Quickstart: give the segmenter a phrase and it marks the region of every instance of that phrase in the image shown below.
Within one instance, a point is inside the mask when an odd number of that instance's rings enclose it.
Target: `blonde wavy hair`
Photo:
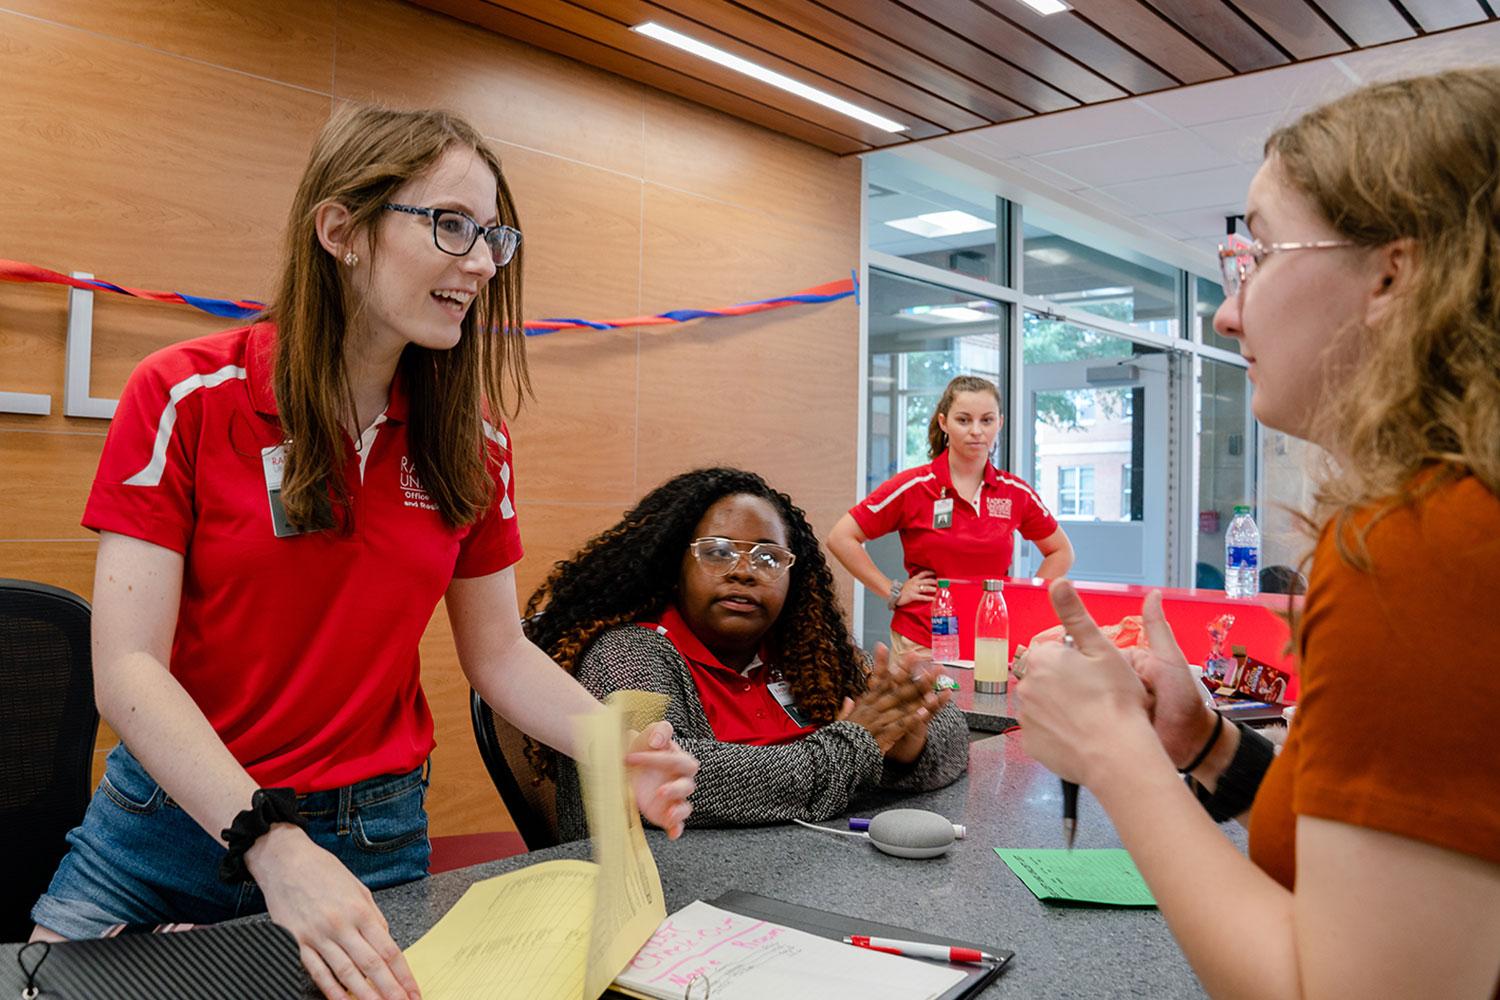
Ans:
[[[1315,476],[1315,494],[1306,526],[1316,532],[1334,520],[1340,554],[1351,566],[1367,566],[1364,537],[1378,519],[1461,475],[1473,474],[1490,492],[1500,494],[1500,67],[1460,70],[1372,85],[1311,111],[1266,140],[1266,157],[1275,156],[1284,178],[1311,199],[1337,231],[1361,246],[1378,247],[1402,239],[1412,241],[1416,263],[1411,279],[1377,328],[1359,328],[1359,359],[1328,391],[1309,436],[1338,458]],[[1373,510],[1374,515],[1352,531],[1355,514]]]

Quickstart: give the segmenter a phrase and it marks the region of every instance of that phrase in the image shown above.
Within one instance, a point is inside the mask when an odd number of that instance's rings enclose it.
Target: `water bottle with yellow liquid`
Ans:
[[[978,693],[1002,693],[1006,691],[1009,672],[1009,615],[1002,591],[1002,580],[986,579],[983,585],[984,590],[978,609],[975,628],[974,690]]]

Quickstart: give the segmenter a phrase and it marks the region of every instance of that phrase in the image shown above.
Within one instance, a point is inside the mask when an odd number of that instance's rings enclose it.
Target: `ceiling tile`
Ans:
[[[1203,171],[1160,176],[1145,180],[1105,187],[1103,191],[1138,207],[1138,211],[1161,213],[1217,205],[1242,199],[1255,170],[1246,164]]]
[[[1200,209],[1159,213],[1142,219],[1143,223],[1148,219],[1162,222],[1183,232],[1183,238],[1222,240],[1226,229],[1225,216],[1243,213],[1244,200],[1243,193],[1238,200]]]
[[[1500,62],[1500,22],[1489,22],[1378,48],[1343,54],[1338,59],[1348,66],[1364,81],[1371,81],[1439,72],[1461,66],[1494,65]]]
[[[966,137],[979,140],[991,148],[983,151],[1001,158],[1062,150],[1079,146],[1159,132],[1171,127],[1170,123],[1136,100],[1126,100],[1098,106],[1086,107],[999,125],[966,133]]]
[[[1195,125],[1191,131],[1216,149],[1238,162],[1258,164],[1262,159],[1265,140],[1273,130],[1296,120],[1308,108],[1291,108],[1286,110]]]
[[[1347,91],[1351,85],[1347,76],[1328,60],[1319,60],[1225,80],[1211,82],[1152,95],[1138,99],[1175,122],[1187,126],[1219,120],[1227,117],[1280,111],[1291,107],[1322,103]]]
[[[1181,130],[1166,132],[1068,150],[1036,157],[1038,162],[1098,187],[1157,176],[1164,171],[1187,172],[1231,165],[1235,160],[1191,133]]]
[[[1070,191],[1075,191],[1089,187],[1088,182],[1067,174],[1028,157],[1019,157],[1002,161],[1005,165],[1053,186]]]

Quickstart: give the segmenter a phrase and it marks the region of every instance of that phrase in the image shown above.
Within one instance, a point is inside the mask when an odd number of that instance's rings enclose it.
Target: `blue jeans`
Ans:
[[[122,743],[108,755],[105,774],[91,801],[82,824],[68,834],[70,849],[31,914],[33,921],[68,938],[98,937],[114,924],[176,922],[206,924],[266,911],[264,896],[254,882],[228,886],[216,877],[225,849],[168,796]],[[342,788],[298,796],[298,812],[306,819],[309,838],[332,853],[372,891],[425,877],[430,854],[424,803],[428,781],[422,767],[405,774],[379,776]]]

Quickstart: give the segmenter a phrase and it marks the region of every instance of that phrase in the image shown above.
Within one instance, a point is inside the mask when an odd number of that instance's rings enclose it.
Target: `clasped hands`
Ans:
[[[915,651],[904,654],[894,660],[885,644],[876,644],[873,668],[867,676],[867,689],[857,698],[846,698],[836,719],[856,723],[869,731],[886,758],[897,763],[913,763],[925,747],[929,723],[951,698],[951,691],[933,692],[933,682],[940,669],[930,659]]]
[[[1141,608],[1145,644],[1120,650],[1096,625],[1070,581],[1057,579],[1049,588],[1049,597],[1060,622],[1076,645],[1070,649],[1060,642],[1034,642],[1028,650],[1024,678],[1017,681],[1015,692],[1026,751],[1062,778],[1088,785],[1096,768],[1115,759],[1123,738],[1134,728],[1150,729],[1175,767],[1188,763],[1218,722],[1195,688],[1202,685],[1193,675],[1164,616],[1160,591],[1150,593]]]

